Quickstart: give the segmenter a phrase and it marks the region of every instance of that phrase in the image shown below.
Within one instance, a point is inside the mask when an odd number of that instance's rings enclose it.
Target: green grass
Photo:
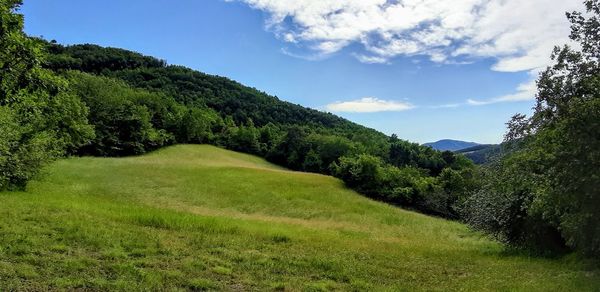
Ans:
[[[558,259],[537,258],[508,252],[503,246],[472,231],[462,224],[426,216],[369,200],[344,187],[339,180],[326,176],[288,171],[257,158],[208,146],[183,145],[164,149],[142,157],[120,158],[75,158],[58,161],[46,169],[41,179],[30,183],[26,192],[0,193],[0,290],[231,290],[316,291],[343,290],[369,291],[428,290],[476,290],[575,291],[600,289],[600,272],[591,264],[585,264],[573,255]]]

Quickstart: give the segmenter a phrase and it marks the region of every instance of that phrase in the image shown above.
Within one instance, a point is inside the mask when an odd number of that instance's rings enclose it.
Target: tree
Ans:
[[[491,218],[508,218],[504,220],[482,220],[475,207],[470,209],[475,213],[469,216],[476,219],[475,226],[501,235],[510,242],[518,245],[528,241],[542,247],[545,235],[560,234],[562,241],[572,248],[600,258],[600,148],[600,0],[586,0],[587,15],[580,12],[566,13],[572,25],[571,39],[580,44],[581,50],[576,50],[568,46],[556,47],[552,55],[554,64],[541,73],[537,83],[538,89],[534,114],[529,118],[518,114],[508,123],[509,129],[506,139],[509,144],[515,145],[516,150],[499,162],[498,170],[492,171],[492,177],[499,177],[486,184],[471,201],[486,207]]]
[[[548,182],[548,190],[542,194],[534,207],[544,214],[546,219],[557,223],[568,245],[585,253],[600,256],[600,189],[600,93],[600,0],[586,0],[585,4],[589,17],[580,12],[567,13],[572,25],[571,39],[579,43],[581,47],[581,52],[566,46],[555,49],[553,56],[555,64],[542,73],[538,85],[538,94],[535,112],[531,118],[529,129],[535,134],[525,151],[546,151],[544,175]]]
[[[268,123],[268,124],[260,128],[259,133],[259,141],[262,155],[266,155],[270,151],[272,150],[275,145],[279,142],[280,135],[278,127],[272,123]]]
[[[310,171],[328,173],[329,167],[333,162],[339,161],[339,158],[343,156],[350,156],[353,154],[357,154],[356,147],[350,140],[343,137],[332,135],[311,134],[306,139],[311,150],[308,152],[318,156],[316,157],[310,157],[315,161],[319,161],[319,168],[315,169],[311,167]]]
[[[349,157],[344,157],[340,158],[340,164],[335,166],[334,175],[339,178],[340,178],[350,187],[368,196],[376,198],[381,197],[382,193],[380,188],[382,179],[383,171],[382,166],[383,162],[377,157],[365,154],[362,154],[355,158]]]
[[[216,140],[214,132],[218,129],[215,129],[223,124],[222,119],[213,111],[209,109],[203,109],[196,107],[183,107],[185,112],[179,122],[176,132],[178,141],[184,143],[212,143]]]
[[[250,118],[246,123],[246,125],[243,124],[239,127],[232,129],[232,131],[227,144],[227,147],[233,150],[254,154],[258,154],[260,152],[259,137],[259,131],[255,128],[254,124]]]
[[[78,99],[69,92],[67,81],[40,67],[46,57],[39,41],[28,37],[23,32],[23,16],[14,12],[22,3],[18,0],[0,1],[0,112],[2,119],[0,130],[0,155],[0,189],[15,188],[23,188],[28,180],[34,176],[44,164],[61,155],[70,152],[89,141],[93,136],[93,131],[86,119],[87,109]]]
[[[305,171],[318,173],[321,172],[322,167],[323,163],[320,156],[315,151],[311,149],[306,155],[306,156],[303,163],[302,168]]]
[[[69,76],[71,83],[72,89],[85,103],[90,109],[89,119],[95,129],[95,137],[91,144],[79,149],[79,153],[103,156],[119,156],[141,154],[172,142],[174,136],[163,129],[155,128],[151,121],[156,114],[143,103],[156,98],[153,93],[142,90],[130,88],[122,82],[114,79],[82,73],[70,72]]]
[[[23,127],[19,122],[14,113],[9,107],[4,106],[0,106],[0,190],[11,189],[20,189],[24,187],[28,180],[38,173],[40,167],[60,154],[58,149],[53,147],[53,137],[47,132],[31,132],[27,127]]]
[[[481,186],[463,204],[462,214],[465,221],[474,227],[490,234],[496,238],[515,247],[526,248],[543,253],[565,251],[565,243],[556,224],[547,218],[534,206],[539,203],[540,196],[547,188],[547,179],[542,171],[547,167],[535,162],[543,161],[544,152],[534,152],[520,151],[483,168],[480,180]]]
[[[305,159],[305,154],[309,151],[310,147],[307,141],[308,134],[305,128],[297,126],[293,126],[288,129],[287,132],[281,140],[267,155],[267,159],[271,161],[297,170],[302,169],[302,166]]]

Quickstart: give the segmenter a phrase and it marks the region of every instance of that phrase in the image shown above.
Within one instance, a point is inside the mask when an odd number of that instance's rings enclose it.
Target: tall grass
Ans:
[[[75,158],[59,161],[46,169],[44,176],[30,184],[26,192],[0,194],[0,290],[69,290],[74,289],[107,290],[296,290],[313,291],[342,290],[487,290],[566,291],[597,290],[600,285],[600,275],[593,265],[573,256],[555,259],[538,258],[509,252],[501,245],[467,229],[464,225],[407,211],[369,200],[345,188],[341,182],[331,177],[288,171],[255,157],[207,146],[180,145],[139,157],[113,159],[101,158]]]

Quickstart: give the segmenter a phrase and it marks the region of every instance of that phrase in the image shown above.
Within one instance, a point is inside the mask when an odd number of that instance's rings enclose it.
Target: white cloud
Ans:
[[[367,63],[384,63],[397,56],[428,55],[433,62],[455,62],[455,59],[489,57],[497,60],[492,70],[510,72],[538,69],[547,65],[553,45],[568,42],[569,26],[564,13],[573,10],[582,10],[582,0],[386,0],[237,0],[268,13],[267,27],[284,41],[298,45],[322,55],[334,53],[353,43],[361,43],[364,51],[355,53],[358,59]]]
[[[382,100],[377,98],[371,97],[367,97],[356,100],[341,102],[337,102],[327,105],[325,108],[330,111],[335,112],[367,113],[379,112],[388,111],[402,111],[409,110],[415,108],[412,104],[405,102]]]
[[[355,58],[359,60],[360,62],[368,64],[384,64],[388,63],[388,60],[386,58],[377,56],[368,55],[358,54],[354,54]]]
[[[510,102],[531,100],[531,99],[535,98],[536,92],[536,81],[529,81],[531,82],[524,83],[518,86],[516,93],[506,95],[486,100],[480,100],[468,99],[467,102],[468,105],[485,105],[503,102]]]
[[[224,0],[243,2],[268,14],[269,18],[265,26],[283,41],[304,53],[293,53],[289,50],[283,50],[286,54],[312,60],[322,59],[353,44],[360,44],[351,54],[362,63],[388,64],[397,56],[427,55],[432,62],[443,64],[465,64],[481,58],[491,58],[496,60],[490,69],[502,72],[515,72],[530,71],[532,77],[526,88],[522,86],[512,94],[486,100],[467,99],[466,104],[479,105],[532,99],[535,95],[534,79],[537,73],[550,63],[550,55],[554,46],[569,43],[570,26],[565,16],[566,11],[583,10],[582,0]],[[341,107],[347,103],[338,103]]]
[[[434,106],[430,106],[429,108],[436,109],[444,109],[457,108],[464,104],[457,103],[453,103],[451,104],[443,104]]]

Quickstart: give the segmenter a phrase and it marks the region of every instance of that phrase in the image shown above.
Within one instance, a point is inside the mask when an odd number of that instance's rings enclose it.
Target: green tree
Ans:
[[[552,57],[554,64],[541,73],[538,82],[537,100],[534,114],[528,118],[523,115],[515,115],[508,124],[509,130],[505,138],[515,150],[498,164],[497,169],[491,171],[490,180],[484,182],[484,186],[471,200],[469,220],[477,227],[500,235],[510,242],[519,245],[525,243],[545,247],[549,236],[555,242],[564,242],[572,248],[594,256],[600,256],[600,161],[600,24],[600,2],[596,0],[585,0],[587,13],[575,12],[566,14],[572,25],[571,39],[580,45],[581,51],[567,46],[555,48]],[[489,216],[477,211],[485,208]]]
[[[556,223],[568,245],[589,254],[600,256],[600,188],[600,102],[600,10],[600,2],[596,0],[586,0],[585,4],[588,14],[577,12],[567,14],[572,26],[571,38],[581,46],[580,51],[565,46],[554,50],[553,58],[555,64],[542,73],[538,82],[537,104],[533,115],[523,129],[516,127],[511,128],[511,133],[518,133],[522,136],[531,137],[526,144],[524,151],[535,153],[536,151],[545,152],[541,162],[544,167],[542,172],[547,182],[547,187],[536,200],[533,206],[534,211],[544,215],[545,220]]]
[[[156,115],[143,103],[154,98],[154,93],[132,88],[117,80],[109,78],[95,76],[83,73],[70,72],[69,76],[73,90],[86,104],[90,109],[89,119],[95,129],[95,138],[90,145],[86,145],[78,151],[82,154],[88,154],[104,156],[118,156],[140,154],[167,144],[173,140],[173,135],[164,129],[156,129],[152,123],[153,116]]]
[[[233,150],[254,154],[260,153],[259,135],[259,131],[255,128],[254,124],[250,118],[245,125],[243,124],[232,131],[228,141],[227,147]]]
[[[340,136],[333,135],[311,134],[306,139],[310,146],[312,153],[318,157],[320,168],[316,169],[311,169],[311,171],[318,172],[328,173],[330,165],[334,162],[338,162],[340,157],[345,156],[351,156],[358,153],[356,145],[348,139]],[[317,158],[310,158],[315,162]]]
[[[310,172],[314,172],[318,173],[321,172],[323,162],[322,161],[320,156],[312,149],[307,153],[302,166],[302,170]]]
[[[53,146],[53,136],[48,132],[32,132],[26,127],[22,126],[11,109],[5,106],[0,106],[0,190],[9,189],[19,189],[24,187],[28,180],[38,173],[40,167],[60,154],[58,149]]]
[[[42,45],[38,40],[27,37],[23,32],[23,16],[14,12],[22,3],[17,0],[0,1],[0,113],[2,117],[2,125],[0,129],[0,151],[2,155],[0,162],[0,189],[15,188],[23,188],[28,180],[34,176],[44,164],[61,155],[70,152],[88,142],[93,135],[93,131],[86,119],[87,109],[77,98],[68,91],[68,85],[64,79],[58,77],[51,72],[40,67],[45,58]]]
[[[266,155],[270,151],[272,150],[275,145],[279,142],[280,136],[280,132],[277,126],[272,123],[268,123],[268,124],[260,128],[259,133],[259,141],[262,155]]]
[[[213,111],[209,109],[203,109],[196,107],[192,107],[190,108],[184,107],[184,114],[180,121],[176,131],[178,141],[184,143],[214,143],[216,139],[215,133],[222,124],[222,119]]]
[[[292,126],[287,131],[287,132],[279,142],[267,155],[267,159],[275,163],[287,166],[293,169],[300,170],[305,159],[305,155],[310,149],[307,139],[309,134],[305,128],[297,126]]]
[[[541,198],[541,194],[547,190],[547,178],[544,174],[545,165],[541,164],[547,154],[541,151],[536,152],[520,151],[482,168],[481,187],[465,200],[462,211],[465,221],[474,227],[490,234],[502,241],[514,246],[527,248],[541,253],[565,251],[565,243],[555,222],[547,219],[535,206]]]
[[[341,157],[339,164],[335,166],[334,175],[340,178],[350,187],[353,188],[362,193],[371,197],[377,198],[382,196],[381,184],[383,177],[383,163],[381,159],[377,157],[365,154],[362,154],[355,158],[351,157]]]

